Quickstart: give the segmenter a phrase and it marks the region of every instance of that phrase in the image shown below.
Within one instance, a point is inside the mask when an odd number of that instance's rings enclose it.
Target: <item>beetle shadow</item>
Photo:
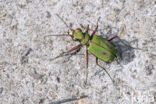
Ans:
[[[131,62],[131,60],[132,62],[135,57],[134,50],[135,49],[128,47],[127,47],[128,45],[129,47],[131,42],[129,42],[123,39],[120,39],[127,45],[126,47],[124,44],[117,39],[114,40],[111,42],[114,43],[114,44],[117,48],[117,62],[121,64],[125,65]]]

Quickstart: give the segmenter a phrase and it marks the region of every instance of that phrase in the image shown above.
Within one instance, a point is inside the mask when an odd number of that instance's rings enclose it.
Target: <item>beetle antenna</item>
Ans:
[[[72,31],[74,30],[69,26],[67,24],[63,19],[64,18],[61,18],[57,13],[56,15],[66,26],[66,27]]]
[[[63,34],[59,35],[56,34],[52,35],[47,35],[44,37],[53,36],[68,36],[68,34]]]
[[[60,34],[56,34],[52,35],[48,35],[44,36],[44,39],[50,36],[70,36],[68,34],[64,34],[58,35]]]

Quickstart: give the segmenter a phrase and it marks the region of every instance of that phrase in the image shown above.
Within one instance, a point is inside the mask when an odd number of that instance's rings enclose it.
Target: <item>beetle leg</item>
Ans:
[[[86,81],[85,81],[85,84],[87,84],[87,79],[88,79],[88,50],[86,49]],[[86,47],[87,48],[87,47]]]
[[[91,35],[91,38],[94,36],[98,28],[98,22],[100,18],[99,17],[96,25],[96,28],[94,30]]]
[[[114,40],[112,39],[117,38],[117,36],[114,36],[109,39],[107,40],[109,41]]]
[[[83,45],[80,44],[76,46],[66,52],[67,53],[69,53],[81,47]]]
[[[95,35],[95,31],[96,32],[98,28],[98,23],[94,31],[92,32],[91,37],[91,38]]]
[[[112,81],[114,85],[115,84],[115,80],[113,79],[105,68],[100,65],[99,66],[98,59],[96,56],[96,64],[105,71]]]
[[[118,35],[114,36],[107,40],[109,40],[110,41],[116,38],[118,38],[119,41],[124,45],[129,48],[141,50],[143,50],[143,49],[133,47],[124,43],[119,37],[120,35],[124,33],[125,29],[125,25],[124,24],[121,28],[121,30]],[[146,50],[144,50],[144,51],[145,51]]]
[[[68,54],[69,53],[75,50],[80,48],[82,45],[80,44],[78,45],[67,51],[68,52],[63,52],[58,55],[55,57],[49,60],[51,61],[55,60],[55,59],[60,57],[64,55],[66,53]]]
[[[121,43],[125,45],[126,47],[139,50],[146,51],[140,48],[133,47],[124,43],[118,36],[117,37]]]
[[[139,50],[143,50],[144,49],[134,47],[131,46],[126,44],[117,36],[117,37],[121,43],[125,45],[126,47]],[[146,50],[144,50],[144,51],[145,51]]]
[[[124,45],[129,48],[141,50],[144,50],[140,48],[133,47],[124,43],[118,36],[114,36],[109,39],[107,40],[109,41],[114,40],[112,39],[118,38],[119,41]]]

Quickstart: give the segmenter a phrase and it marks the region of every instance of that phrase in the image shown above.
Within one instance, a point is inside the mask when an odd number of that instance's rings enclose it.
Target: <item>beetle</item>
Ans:
[[[111,42],[113,39],[118,38],[122,43],[128,47],[132,48],[134,47],[128,46],[122,42],[122,41],[118,36],[114,36],[108,39],[104,38],[101,37],[95,34],[98,28],[98,24],[99,18],[98,20],[95,28],[91,35],[90,36],[88,32],[89,30],[89,24],[87,27],[84,33],[81,29],[82,28],[73,29],[67,25],[67,24],[57,13],[58,18],[62,20],[62,21],[70,31],[69,33],[68,31],[68,36],[70,36],[71,37],[73,41],[78,41],[79,43],[78,45],[69,50],[65,52],[60,53],[60,54],[52,59],[51,60],[51,61],[64,55],[72,52],[75,50],[81,49],[81,47],[85,45],[86,47],[86,78],[85,83],[87,83],[88,73],[88,52],[92,54],[96,57],[96,64],[106,72],[114,84],[115,81],[110,75],[107,70],[98,63],[98,61],[99,59],[106,63],[110,63],[110,62],[114,61],[115,58],[117,58],[117,48],[114,43]],[[137,49],[139,48],[135,48],[133,49]]]

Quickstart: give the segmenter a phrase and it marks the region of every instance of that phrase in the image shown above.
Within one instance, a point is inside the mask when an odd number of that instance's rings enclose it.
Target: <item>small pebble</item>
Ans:
[[[35,79],[40,79],[45,75],[43,75],[36,73],[30,73],[29,75],[33,77]]]
[[[0,93],[4,92],[3,91],[3,87],[0,87]]]
[[[152,64],[148,64],[150,65],[146,66],[146,71],[148,75],[152,74],[153,66]]]
[[[47,11],[47,16],[45,17],[50,18],[51,16],[51,15],[49,11]]]

